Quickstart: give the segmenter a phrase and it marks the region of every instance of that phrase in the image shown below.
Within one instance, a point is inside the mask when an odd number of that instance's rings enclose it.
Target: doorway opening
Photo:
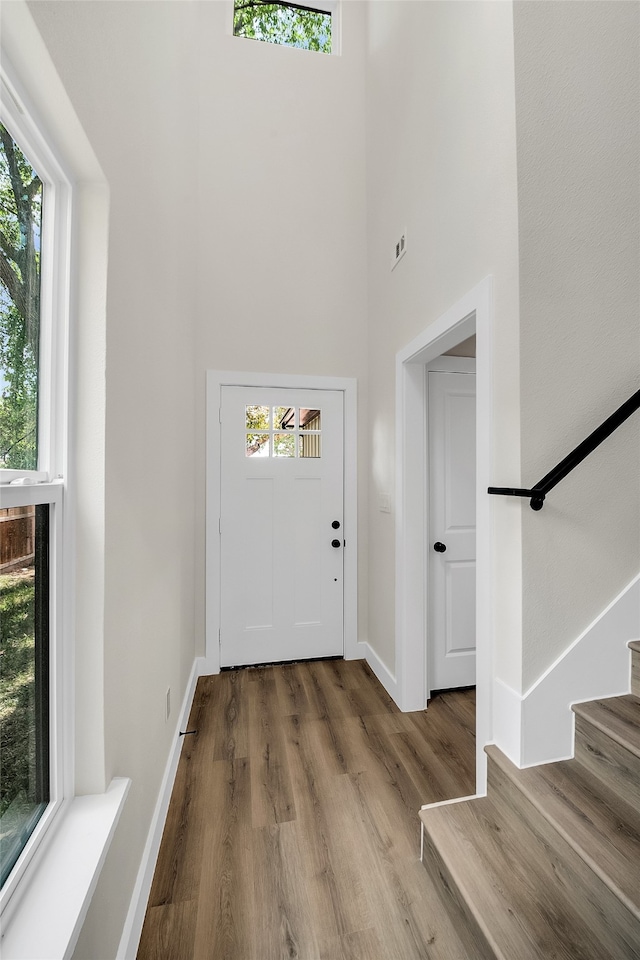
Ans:
[[[425,685],[428,700],[438,691],[476,686],[475,562],[476,538],[475,524],[477,483],[475,458],[476,406],[475,336],[449,352],[425,366],[427,411],[426,418],[427,435],[426,540],[427,544]]]
[[[428,404],[426,366],[470,337],[476,336],[476,543],[475,592],[476,670],[476,781],[478,794],[486,791],[486,759],[483,748],[491,739],[491,622],[492,600],[491,551],[491,498],[485,495],[491,476],[491,374],[492,279],[486,278],[398,353],[396,360],[396,415],[397,419],[396,486],[398,505],[396,528],[396,675],[399,703],[403,710],[423,710],[427,705],[428,691],[426,638],[428,634],[427,561],[429,550],[426,491],[428,486],[427,421]]]

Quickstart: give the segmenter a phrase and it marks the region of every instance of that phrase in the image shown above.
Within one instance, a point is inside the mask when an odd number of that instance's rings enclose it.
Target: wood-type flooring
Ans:
[[[198,734],[185,737],[141,938],[137,960],[467,960],[467,954],[419,858],[419,809],[421,804],[474,793],[475,768],[475,691],[453,691],[436,696],[424,712],[401,714],[364,661],[330,660],[228,671],[199,679],[188,726]]]

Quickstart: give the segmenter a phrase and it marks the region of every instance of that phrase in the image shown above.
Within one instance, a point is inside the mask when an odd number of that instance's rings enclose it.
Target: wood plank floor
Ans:
[[[450,692],[436,696],[426,712],[401,714],[364,662],[335,660],[229,671],[199,680],[189,723],[198,735],[185,737],[140,944],[137,960],[465,960],[468,956],[419,859],[419,809],[421,804],[474,793],[475,759],[475,692]]]

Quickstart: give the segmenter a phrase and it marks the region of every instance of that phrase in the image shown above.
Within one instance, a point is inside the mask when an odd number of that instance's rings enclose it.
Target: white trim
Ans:
[[[38,447],[37,470],[0,470],[3,483],[0,497],[4,507],[49,503],[53,506],[50,515],[49,644],[50,805],[38,823],[0,894],[0,908],[4,918],[17,908],[11,899],[21,897],[20,882],[34,856],[34,868],[39,862],[39,846],[50,825],[60,822],[57,813],[62,802],[73,794],[73,739],[70,708],[74,701],[72,674],[72,655],[74,634],[72,577],[74,553],[72,534],[74,500],[68,486],[63,487],[61,480],[68,482],[70,339],[70,260],[72,225],[72,187],[54,143],[31,104],[21,76],[15,71],[3,39],[0,75],[1,90],[0,115],[9,132],[42,181],[43,191],[41,234],[40,321],[38,375]]]
[[[640,573],[580,635],[525,693],[522,698],[521,766],[529,766],[574,756],[574,716],[570,704],[627,694],[631,691],[631,656],[627,644],[640,632]]]
[[[62,822],[58,814],[63,803],[73,792],[73,745],[68,703],[73,703],[72,667],[73,617],[69,602],[72,597],[70,579],[73,567],[73,548],[71,541],[73,498],[59,480],[68,479],[69,395],[69,350],[71,210],[71,184],[36,114],[32,111],[28,98],[3,46],[0,70],[1,91],[0,114],[10,134],[35,170],[43,183],[43,206],[41,230],[40,325],[38,375],[38,461],[36,471],[0,470],[3,482],[0,496],[3,507],[50,503],[49,645],[49,724],[50,802],[24,847],[0,894],[0,911],[5,919],[18,912],[18,902],[27,883],[22,881],[33,860],[33,869],[40,869],[43,853],[42,842],[50,826]]]
[[[9,960],[31,960],[44,957],[48,960],[68,960],[72,955],[131,784],[128,778],[114,778],[105,793],[75,798],[67,807],[30,883],[22,895],[19,905],[8,924],[3,923],[2,955]]]
[[[493,738],[495,743],[516,766],[521,766],[522,696],[499,678],[495,678],[493,684]]]
[[[69,270],[71,239],[71,184],[51,145],[32,112],[9,59],[3,54],[0,69],[1,89],[0,114],[10,133],[43,183],[43,197],[41,232],[40,327],[38,373],[38,463],[36,471],[20,471],[23,476],[50,479],[66,475],[67,458],[68,386],[69,316],[70,286]],[[2,480],[11,480],[14,472],[2,470]]]
[[[398,703],[399,696],[397,680],[388,668],[368,642],[364,641],[358,644],[360,652],[359,659],[365,659],[376,677],[394,701]]]
[[[468,357],[440,356],[426,364],[426,372],[433,372],[469,373],[476,374],[476,359]]]
[[[146,910],[152,883],[182,747],[180,731],[186,729],[198,678],[206,673],[204,658],[195,658],[185,692],[172,743],[147,837],[116,957],[116,960],[135,960],[141,935]]]
[[[492,440],[492,369],[493,282],[488,276],[396,355],[396,675],[400,696],[398,702],[403,711],[425,709],[427,698],[426,675],[426,611],[425,596],[427,539],[424,492],[427,488],[426,463],[426,403],[424,366],[463,340],[476,333],[476,406],[477,428],[476,451],[477,499],[476,523],[477,539],[476,584],[477,790],[482,793],[486,787],[486,758],[483,747],[491,740],[492,661],[491,650],[492,622],[492,503],[485,491],[491,482]]]
[[[75,553],[73,539],[74,496],[57,478],[68,478],[70,363],[70,258],[72,226],[72,191],[66,151],[59,149],[59,116],[50,110],[55,82],[41,80],[49,65],[47,56],[39,58],[34,49],[41,42],[25,3],[2,9],[1,95],[1,117],[40,177],[44,186],[41,240],[40,354],[38,376],[38,470],[21,472],[24,487],[12,483],[1,491],[3,507],[48,502],[52,505],[50,527],[49,703],[50,709],[50,802],[0,893],[3,924],[22,911],[21,904],[41,870],[54,835],[65,824],[74,782],[73,717],[74,695],[73,660],[74,628],[72,579]],[[3,480],[14,480],[16,471],[1,471]],[[40,99],[39,109],[33,105],[36,96]]]
[[[627,586],[563,652],[556,660],[524,694],[519,694],[499,678],[495,679],[493,687],[493,705],[494,741],[515,765],[520,768],[571,758],[574,754],[575,715],[571,709],[571,704],[627,694],[631,691],[631,658],[627,643],[640,632],[640,573]]]
[[[49,802],[24,846],[0,893],[0,907],[3,923],[18,912],[26,883],[21,882],[29,868],[39,869],[45,855],[45,838],[50,827],[61,822],[66,800],[70,794],[68,786],[69,744],[64,705],[67,692],[67,654],[64,641],[63,546],[65,534],[64,511],[64,487],[61,481],[33,484],[0,486],[0,505],[2,509],[35,505],[49,505],[49,699]]]
[[[613,630],[618,634],[623,634],[626,638],[625,642],[631,641],[634,636],[633,630],[640,630],[640,572],[630,582],[607,606],[592,622],[556,659],[530,687],[523,695],[523,699],[527,698],[553,674],[559,668],[561,664],[582,642],[586,638],[597,630],[601,635],[603,639]],[[617,621],[614,627],[613,615],[617,615]]]
[[[18,485],[15,481],[20,481],[26,485],[49,481],[49,476],[48,471],[40,470],[24,470],[0,468],[0,486]]]
[[[431,809],[445,806],[449,806],[468,801],[478,799],[480,795],[476,793],[477,794],[470,795],[438,801],[422,805],[420,809],[423,810]]]
[[[357,381],[353,378],[266,374],[210,370],[207,375],[206,418],[206,534],[205,593],[206,597],[205,624],[205,659],[208,672],[215,675],[220,669],[219,629],[220,625],[220,472],[221,436],[219,415],[222,387],[227,386],[331,390],[344,392],[344,536],[347,544],[344,553],[344,659],[359,659],[357,628]]]

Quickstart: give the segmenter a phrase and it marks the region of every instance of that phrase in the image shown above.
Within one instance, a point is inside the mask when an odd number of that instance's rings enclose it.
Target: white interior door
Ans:
[[[343,394],[336,391],[223,386],[221,402],[221,608],[220,641],[221,667],[341,655],[343,651]]]
[[[475,445],[476,399],[475,374],[428,371],[429,486],[429,587],[428,594],[429,616],[429,688],[433,690],[472,685],[476,682],[475,651],[476,639],[475,604],[475,518],[476,484]]]

